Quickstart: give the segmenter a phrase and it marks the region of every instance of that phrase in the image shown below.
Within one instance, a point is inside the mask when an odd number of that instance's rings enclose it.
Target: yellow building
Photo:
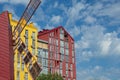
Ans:
[[[35,57],[37,61],[37,56],[36,58],[37,54],[37,39],[38,29],[32,24],[34,23],[29,23],[31,24],[28,24],[22,32],[20,36],[20,37],[22,40],[26,45],[31,53],[35,56]],[[14,60],[14,80],[32,80],[32,78],[26,67],[26,66],[22,60],[22,57],[19,53],[18,55],[18,51],[15,51]],[[10,19],[10,23],[12,27],[12,32],[14,30],[15,26],[16,26],[18,21],[12,19],[12,14],[9,14]]]

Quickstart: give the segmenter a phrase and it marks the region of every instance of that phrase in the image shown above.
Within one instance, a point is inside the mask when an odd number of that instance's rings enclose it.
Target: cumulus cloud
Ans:
[[[61,16],[57,15],[58,16],[54,15],[53,15],[50,21],[51,21],[52,24],[57,24],[61,23],[62,19]]]
[[[79,35],[81,31],[79,26],[74,26],[74,27],[70,29],[70,27],[68,31],[69,31],[73,38],[74,37],[75,37]]]
[[[24,5],[29,4],[27,3],[31,0],[0,0],[0,3],[4,3],[17,4],[22,4]]]
[[[0,3],[4,3],[10,1],[8,0],[0,0]]]
[[[90,24],[94,23],[95,25],[96,20],[97,19],[93,17],[89,15],[89,16],[86,17],[85,20],[86,23],[92,23]]]
[[[76,24],[74,23],[81,18],[80,12],[87,7],[86,6],[86,5],[80,2],[77,3],[73,5],[73,6],[69,8],[67,13],[68,17],[68,19],[66,23],[66,26],[72,25]]]
[[[118,68],[112,68],[114,67],[104,69],[102,66],[96,65],[90,68],[83,69],[82,67],[79,71],[78,73],[77,71],[78,76],[77,77],[78,80],[114,80],[112,78],[114,77],[115,80],[119,80],[120,78],[119,77],[120,71],[119,73],[120,69]],[[114,74],[115,74],[115,75],[114,76]]]
[[[79,37],[79,40],[75,42],[76,54],[77,60],[78,58],[78,64],[80,60],[81,61],[87,60],[87,61],[94,57],[100,57],[113,56],[111,55],[117,56],[119,55],[120,57],[120,38],[117,37],[118,33],[114,31],[115,32],[105,32],[106,30],[107,29],[102,26],[98,25],[94,26],[90,26],[92,27],[86,26],[81,27],[81,35],[83,36]]]

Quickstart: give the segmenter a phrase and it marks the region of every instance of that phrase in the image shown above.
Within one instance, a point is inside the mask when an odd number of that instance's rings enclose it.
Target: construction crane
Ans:
[[[37,60],[35,58],[24,43],[20,37],[21,33],[24,29],[31,18],[40,4],[41,2],[41,0],[30,0],[30,1],[25,10],[22,16],[18,22],[18,23],[12,33],[13,35],[12,34],[13,38],[13,46],[14,54],[16,50],[18,50],[18,54],[19,54],[24,57],[22,57],[22,58],[27,68],[33,79],[34,80],[35,80],[38,75],[40,74],[41,70],[42,70],[40,65],[38,65]]]

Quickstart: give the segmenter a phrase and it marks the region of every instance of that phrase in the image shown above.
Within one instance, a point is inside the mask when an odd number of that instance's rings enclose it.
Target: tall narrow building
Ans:
[[[13,69],[14,71],[13,63],[14,65],[13,58],[14,60],[13,56],[14,57],[13,53],[12,38],[12,31],[9,20],[9,15],[8,11],[6,11],[0,14],[0,80],[14,80],[14,76],[13,71],[14,73]]]
[[[43,61],[45,64],[45,62],[49,63],[47,65],[47,67],[43,67],[43,70],[48,70],[48,72],[54,73],[58,72],[57,73],[62,75],[65,80],[76,80],[76,68],[75,53],[74,44],[74,40],[66,30],[61,26],[50,30],[47,29],[43,29],[45,30],[39,32],[38,35],[38,39],[40,39],[45,42],[47,42],[48,46],[48,51],[47,49],[48,53],[48,58],[44,59],[42,59],[42,63]],[[43,55],[45,54],[41,52],[42,56]]]

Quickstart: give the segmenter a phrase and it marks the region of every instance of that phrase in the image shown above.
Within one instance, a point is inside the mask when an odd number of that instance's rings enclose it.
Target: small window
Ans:
[[[66,55],[69,55],[69,50],[68,49],[64,50],[66,51]]]
[[[74,58],[73,56],[72,61],[74,64]]]
[[[66,70],[68,70],[68,63],[66,63]]]
[[[25,78],[24,76],[25,79],[23,80],[28,80],[28,72],[25,72]]]
[[[63,47],[64,47],[64,41],[61,40],[60,42],[60,46]]]
[[[22,68],[21,66],[23,72],[24,70],[24,62],[22,62]]]
[[[61,47],[60,49],[60,53],[63,54],[64,54],[64,48]]]
[[[25,37],[28,38],[28,30],[25,30]]]
[[[32,32],[32,39],[35,40],[35,32]]]
[[[32,54],[35,55],[35,50],[36,49],[32,48]]]
[[[21,72],[17,71],[17,80],[20,80],[20,73]]]

